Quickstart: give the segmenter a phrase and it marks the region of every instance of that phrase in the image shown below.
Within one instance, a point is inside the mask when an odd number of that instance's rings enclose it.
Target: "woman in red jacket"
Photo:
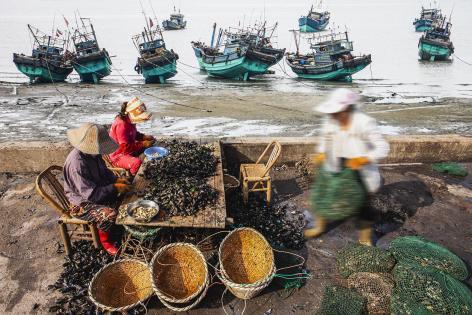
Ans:
[[[115,166],[129,170],[132,175],[136,175],[142,162],[139,156],[145,149],[152,146],[156,138],[143,134],[137,131],[136,126],[137,123],[148,121],[152,116],[146,109],[145,105],[139,98],[135,97],[128,102],[123,103],[120,113],[115,119],[111,127],[109,134],[111,138],[120,146],[115,152],[110,155],[110,161]]]

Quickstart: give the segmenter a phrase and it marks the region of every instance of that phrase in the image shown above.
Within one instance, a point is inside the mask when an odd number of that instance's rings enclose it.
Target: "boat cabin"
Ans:
[[[310,47],[314,52],[314,54],[320,56],[324,55],[327,56],[336,55],[349,54],[353,49],[353,42],[349,40],[347,32],[344,33],[332,34],[327,35],[315,36],[309,39]]]
[[[421,17],[421,19],[430,20],[434,20],[441,16],[441,11],[438,9],[426,9],[422,8]]]
[[[140,53],[154,53],[156,49],[160,48],[164,48],[165,50],[165,44],[163,40],[161,39],[157,39],[152,41],[147,42],[143,42],[139,44],[139,49]]]
[[[64,48],[51,46],[43,45],[38,45],[40,46],[34,48],[32,52],[32,57],[35,58],[42,58],[46,57],[46,55],[50,57],[62,55],[63,49]]]
[[[95,52],[99,51],[98,43],[94,40],[87,40],[80,42],[76,42],[75,45],[76,53],[79,57],[94,53]]]

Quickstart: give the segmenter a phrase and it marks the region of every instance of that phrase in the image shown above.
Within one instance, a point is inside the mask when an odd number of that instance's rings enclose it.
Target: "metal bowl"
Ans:
[[[139,200],[134,202],[127,205],[126,211],[129,216],[134,218],[137,222],[147,223],[151,221],[159,212],[159,208],[158,204],[153,201],[149,200]],[[156,209],[151,212],[149,218],[142,218],[138,216],[135,215],[135,210],[139,207],[151,208]]]

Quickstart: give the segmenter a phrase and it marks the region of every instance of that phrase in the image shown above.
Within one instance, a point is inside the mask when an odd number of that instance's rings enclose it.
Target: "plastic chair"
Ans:
[[[63,186],[59,181],[56,174],[62,174],[63,168],[55,165],[49,167],[38,175],[36,179],[36,190],[44,199],[50,203],[60,216],[58,220],[59,228],[62,240],[63,240],[65,251],[67,255],[71,255],[71,240],[75,239],[88,240],[93,242],[95,248],[99,248],[101,246],[99,241],[98,232],[96,226],[86,221],[72,217],[69,213],[70,204],[65,194]],[[69,230],[68,225],[75,226]]]
[[[131,176],[131,174],[129,170],[122,168],[114,167],[108,155],[102,155],[102,159],[103,159],[108,169],[114,173],[114,175],[120,178],[130,178]]]
[[[265,149],[255,164],[240,164],[240,180],[242,184],[243,198],[244,203],[247,204],[250,192],[266,192],[266,203],[270,205],[272,190],[271,176],[268,174],[280,155],[281,151],[281,147],[280,143],[276,141],[272,141]],[[261,161],[268,152],[271,147],[273,147],[272,151],[266,163],[262,165]]]

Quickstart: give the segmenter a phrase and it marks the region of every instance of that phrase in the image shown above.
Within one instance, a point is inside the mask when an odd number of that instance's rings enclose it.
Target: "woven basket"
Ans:
[[[249,299],[255,296],[266,287],[270,284],[275,274],[274,254],[272,249],[266,239],[258,232],[251,228],[240,228],[234,230],[225,237],[220,246],[219,251],[219,263],[220,269],[217,273],[218,276],[228,289],[237,297],[243,299]]]
[[[95,274],[90,283],[88,292],[91,300],[99,309],[112,312],[124,312],[138,306],[152,295],[152,283],[148,265],[140,261],[132,259],[123,259],[111,263],[104,266]]]
[[[205,295],[208,282],[208,268],[204,257],[198,248],[191,244],[187,243],[173,243],[162,247],[155,254],[151,262],[152,286],[155,293],[161,301],[165,302],[181,304],[190,302],[201,294]]]

